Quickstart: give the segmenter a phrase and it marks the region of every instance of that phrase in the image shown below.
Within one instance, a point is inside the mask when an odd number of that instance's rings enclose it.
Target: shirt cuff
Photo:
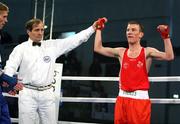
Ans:
[[[91,33],[93,34],[95,32],[95,28],[94,30],[93,26],[91,26],[87,29],[90,30]]]

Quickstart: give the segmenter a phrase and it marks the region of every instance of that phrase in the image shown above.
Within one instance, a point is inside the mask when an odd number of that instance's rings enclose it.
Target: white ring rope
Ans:
[[[58,121],[58,123],[56,124],[98,124],[96,123],[90,123],[76,122],[71,122],[67,121],[69,122],[65,121]],[[17,123],[18,123],[18,118],[11,118],[11,121]]]
[[[97,103],[115,103],[116,98],[99,98],[77,97],[65,97],[59,96],[60,103],[61,102],[80,102]],[[119,81],[119,77],[86,77],[70,76],[62,76],[61,79],[64,80],[73,80],[90,81]],[[171,76],[165,77],[166,76],[162,77],[149,77],[150,82],[176,82],[180,81],[180,76]],[[150,98],[151,102],[157,104],[180,104],[180,99],[176,98],[175,99],[155,98]],[[6,93],[3,93],[4,96],[13,97],[18,98],[18,95],[14,96],[12,96]],[[18,122],[18,119],[14,118],[11,118],[12,122]],[[67,124],[66,122],[60,121],[57,123],[66,124]],[[72,124],[75,124],[75,122],[72,122]],[[68,123],[69,124],[69,121]]]
[[[119,81],[119,77],[84,77],[70,76],[62,76],[62,80],[77,80],[92,81]],[[149,77],[150,82],[175,82],[180,81],[180,76],[166,76],[162,77]]]
[[[59,100],[62,102],[82,102],[99,103],[115,103],[116,98],[92,98],[88,97],[90,98],[80,97],[61,97],[61,95]],[[82,80],[87,81],[118,81],[119,79],[119,77],[86,77],[70,76],[62,76],[62,80],[79,80],[84,81]],[[170,76],[168,77],[149,77],[149,80],[152,82],[176,82],[180,81],[180,76]],[[156,98],[152,98],[151,101],[152,103],[161,104],[180,104],[180,99],[172,99]],[[18,95],[14,96],[12,96],[6,93],[2,93],[6,96],[11,97],[18,97]]]
[[[115,103],[116,99],[117,98],[90,98],[76,97],[77,98],[71,97],[62,97],[60,101],[65,102],[83,102],[98,103]],[[152,103],[161,104],[180,104],[180,99],[167,99],[157,98],[159,99],[155,98],[151,98],[153,99],[150,99]]]
[[[78,102],[93,103],[115,103],[116,98],[89,98],[85,97],[87,98],[81,97],[75,97],[77,98],[71,97],[60,97],[60,102]],[[150,99],[152,103],[161,104],[180,104],[180,99],[169,99],[157,98],[154,98]],[[3,93],[4,95],[10,97],[14,97],[18,98],[18,95],[14,96],[12,96],[6,93]]]

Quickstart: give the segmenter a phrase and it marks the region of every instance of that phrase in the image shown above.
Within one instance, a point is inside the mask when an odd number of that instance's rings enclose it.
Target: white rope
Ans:
[[[63,102],[83,102],[100,103],[114,103],[116,98],[92,98],[76,97],[60,97],[60,101]],[[90,81],[88,80],[93,81],[118,81],[119,79],[119,77],[85,77],[69,76],[62,76],[62,80],[79,80]],[[149,77],[149,80],[152,82],[175,82],[180,81],[180,76],[171,76],[169,77]],[[153,100],[153,98],[151,99],[152,103],[161,104],[180,104],[180,99],[158,99],[154,98]],[[4,96],[13,97],[18,97],[18,95],[14,96],[12,96],[6,93],[3,93]]]
[[[71,76],[62,76],[62,80],[77,80],[92,81],[119,81],[119,77],[85,77]],[[169,77],[165,76],[163,77],[149,77],[150,82],[175,82],[180,81],[180,76],[167,76]]]
[[[98,124],[96,123],[90,123],[76,122],[71,122],[67,121],[69,122],[65,121],[58,121],[58,124]],[[14,123],[18,123],[18,118],[11,118],[11,121]]]
[[[11,97],[18,98],[18,95],[13,96],[8,94],[9,93],[3,93],[2,92],[3,96]]]
[[[93,103],[115,103],[116,98],[89,98],[85,97],[87,98],[83,97],[60,97],[60,102],[78,102]],[[157,104],[180,104],[180,99],[174,99],[176,98],[172,99],[167,99],[157,98],[159,99],[155,98],[152,98],[150,99],[152,103]],[[6,93],[3,93],[4,96],[13,97],[14,97],[18,98],[18,95],[14,96],[12,96]]]
[[[97,103],[115,103],[116,98],[94,98],[88,97],[90,98],[80,97],[64,97],[60,96],[60,102],[80,102]],[[70,80],[93,81],[119,81],[119,77],[85,77],[67,76],[62,76],[62,80]],[[180,81],[180,76],[171,76],[165,77],[166,76],[162,77],[149,77],[150,82],[176,82]],[[152,103],[159,104],[180,104],[180,99],[171,99],[157,98],[154,98],[150,99]],[[88,123],[74,122],[69,122],[59,121],[58,124],[88,124]],[[6,93],[3,93],[4,96],[18,98],[18,95],[14,96],[12,96]],[[16,118],[11,118],[12,122],[18,122],[18,119]],[[96,124],[94,123],[89,123],[90,124]]]
[[[116,99],[117,98],[92,98],[76,97],[77,98],[71,97],[62,97],[60,101],[63,102],[82,102],[97,103],[115,103]],[[157,98],[159,99],[155,98],[151,98],[153,99],[150,99],[152,103],[159,104],[180,104],[180,99],[167,99]]]

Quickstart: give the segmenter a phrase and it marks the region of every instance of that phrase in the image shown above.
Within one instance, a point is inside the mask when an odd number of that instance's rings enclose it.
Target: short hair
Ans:
[[[128,24],[135,24],[139,25],[141,33],[142,32],[144,32],[144,27],[140,22],[136,21],[129,21]]]
[[[4,4],[1,2],[0,3],[0,14],[2,11],[6,11],[9,12],[9,10],[8,6]]]
[[[25,28],[30,31],[32,31],[34,25],[39,25],[37,24],[43,23],[42,20],[38,19],[32,19],[28,21],[27,21],[25,25]]]

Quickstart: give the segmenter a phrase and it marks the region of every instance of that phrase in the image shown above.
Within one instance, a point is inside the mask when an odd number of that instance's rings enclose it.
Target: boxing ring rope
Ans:
[[[92,81],[119,81],[119,77],[84,77],[70,76],[62,76],[62,80],[77,80]],[[175,82],[180,81],[180,76],[163,76],[165,77],[161,76],[163,77],[149,77],[150,82]]]
[[[116,98],[91,98],[75,97],[77,98],[71,97],[61,97],[61,101],[64,102],[83,102],[100,103],[115,103]],[[62,80],[71,80],[92,81],[119,81],[119,77],[84,77],[68,76],[62,76]],[[150,82],[175,82],[180,81],[180,76],[171,76],[165,77],[166,76],[162,77],[149,77]],[[180,104],[180,99],[173,99],[175,98],[171,99],[153,98],[151,100],[152,103],[161,104]]]
[[[101,98],[81,97],[67,97],[59,96],[60,103],[61,102],[75,102],[92,103],[115,103],[116,98]],[[73,76],[63,76],[62,75],[61,80],[82,81],[109,81],[107,82],[114,81],[119,81],[119,77],[91,77]],[[165,83],[169,82],[171,83],[180,81],[180,76],[167,76],[169,77],[164,76],[162,77],[149,77],[150,82],[158,82],[156,83],[163,82]],[[180,104],[180,99],[178,98],[152,98],[150,99],[153,104]],[[10,97],[14,97],[18,98],[18,95],[14,96],[12,96],[6,93],[2,93],[6,96]],[[18,122],[18,119],[14,118],[10,118],[12,119],[12,122]],[[58,122],[60,123],[61,122],[62,124],[62,121]],[[75,81],[74,83],[76,83]],[[65,124],[65,122],[63,123]]]

